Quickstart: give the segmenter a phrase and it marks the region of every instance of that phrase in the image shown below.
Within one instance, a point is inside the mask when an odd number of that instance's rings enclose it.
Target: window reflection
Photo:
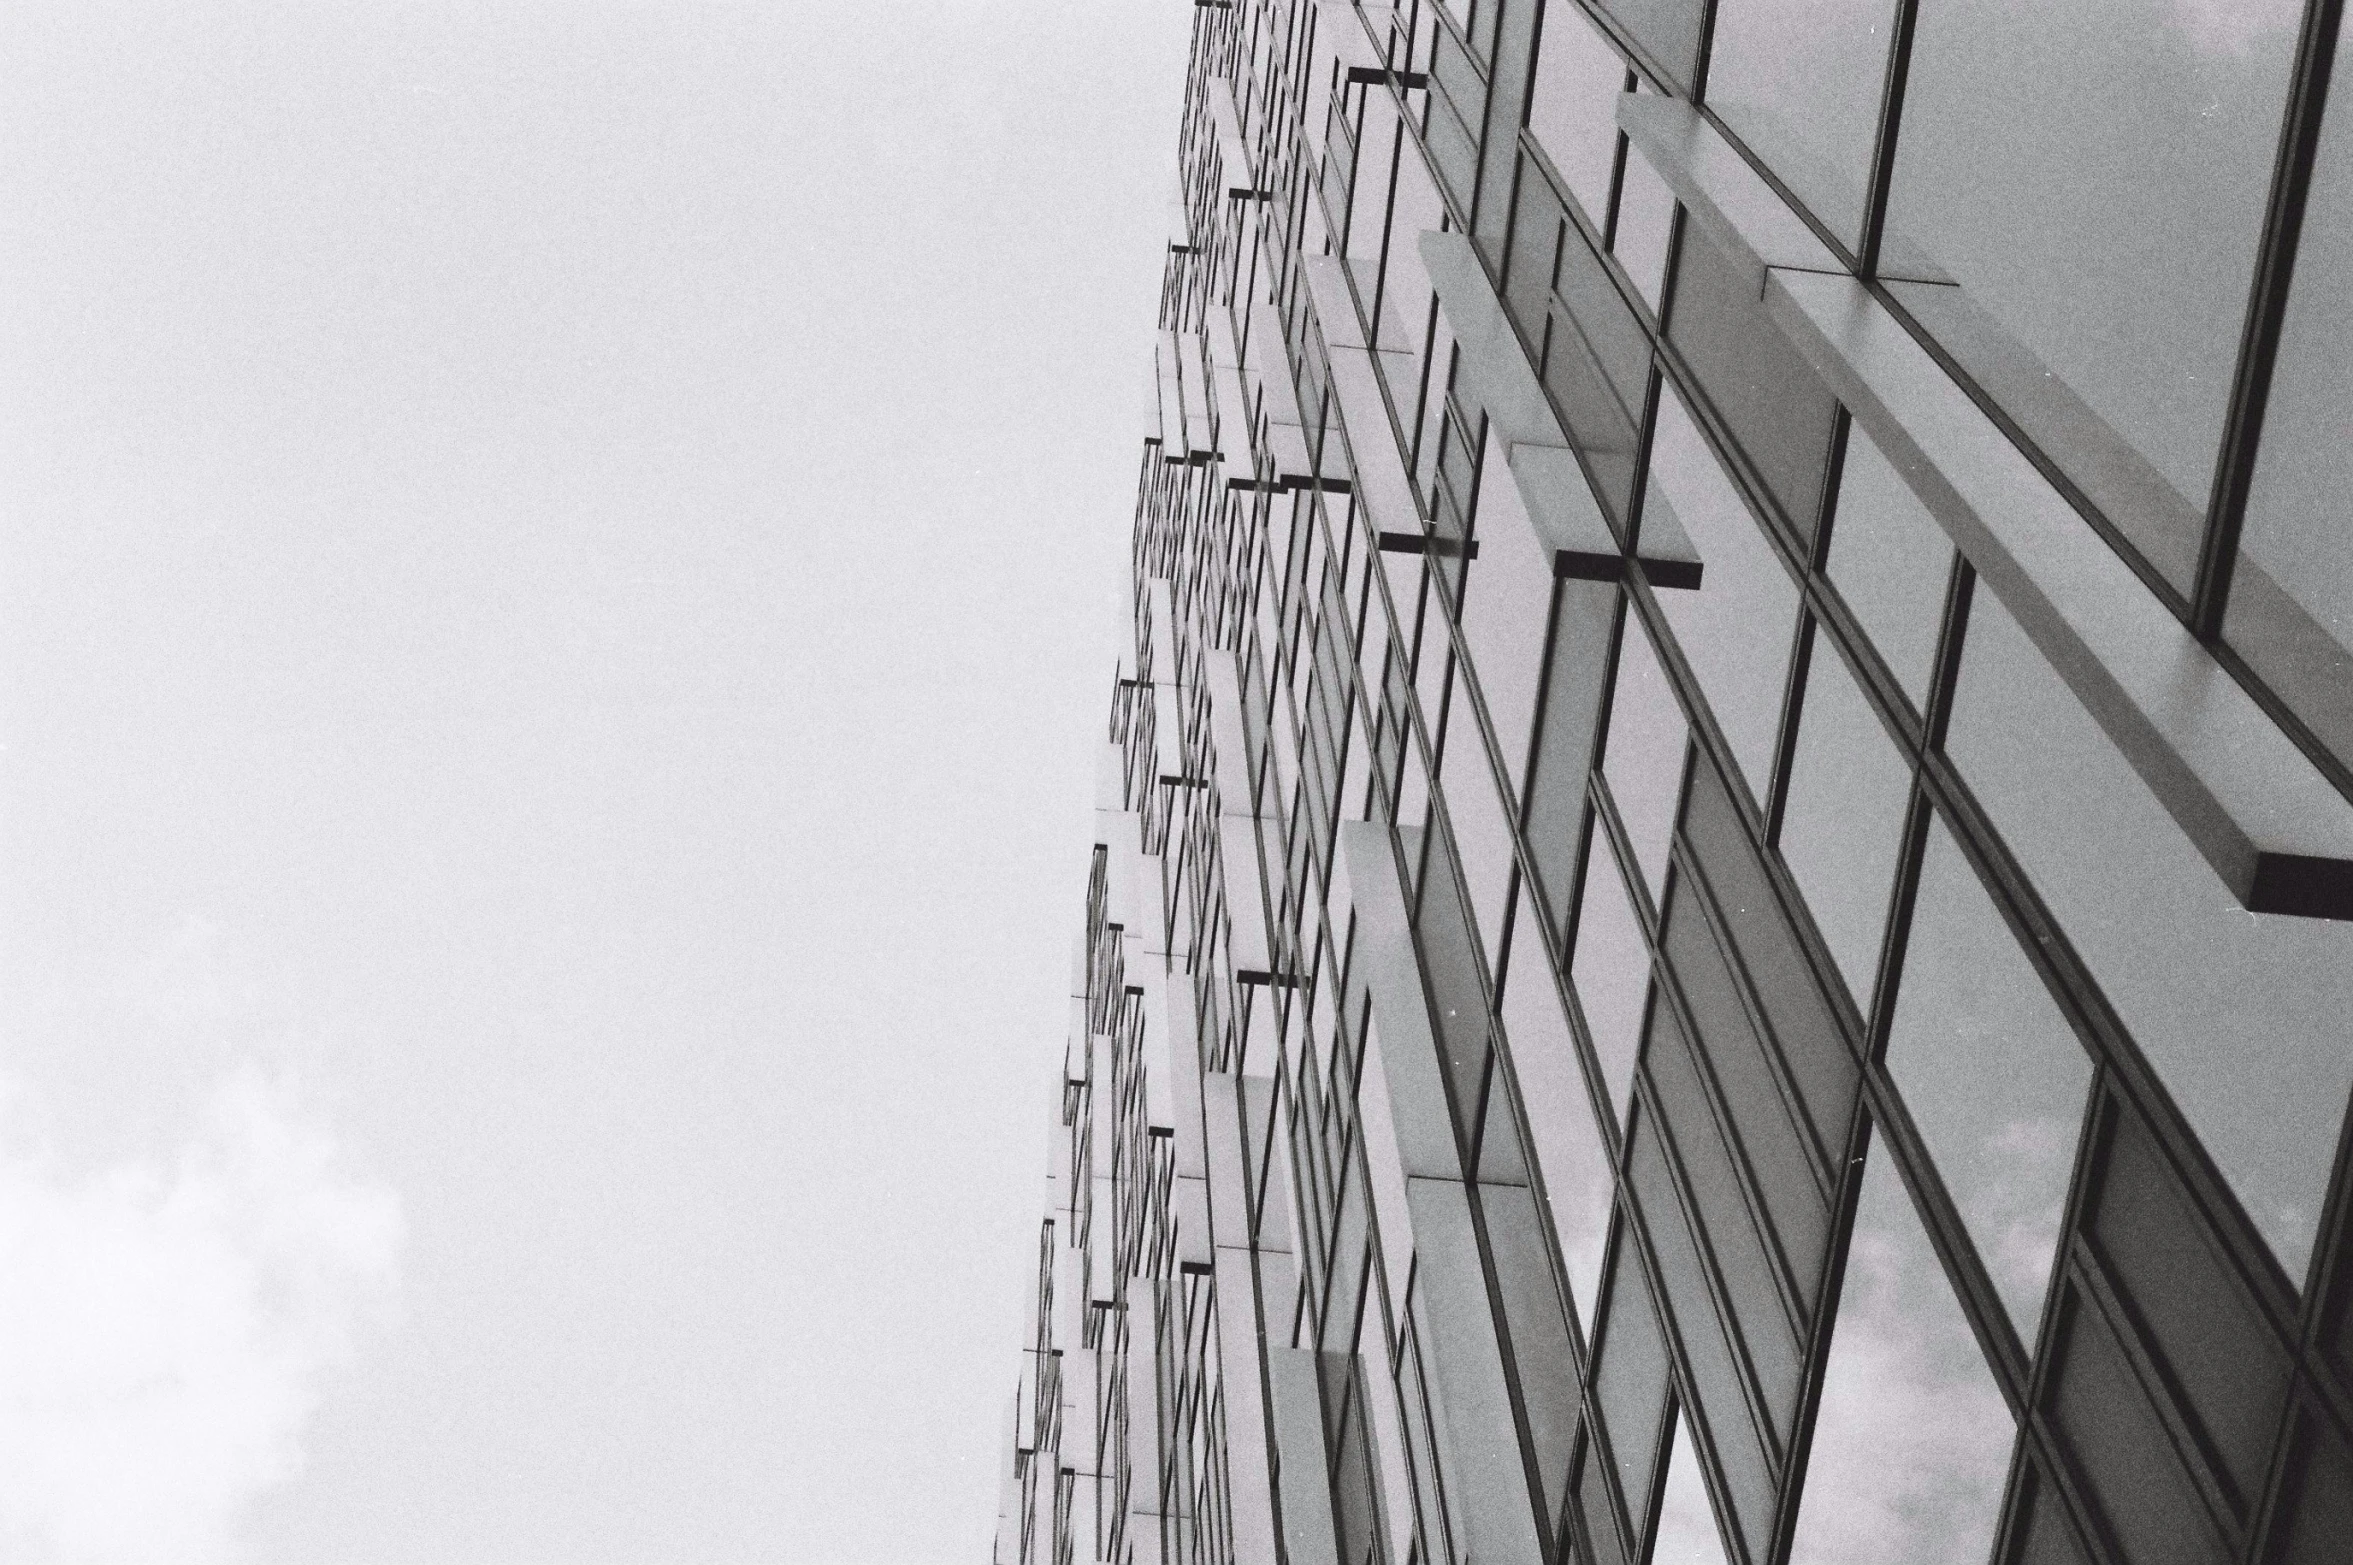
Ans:
[[[2006,612],[1983,591],[1975,595],[1947,749],[2293,1280],[2304,1271],[2353,1071],[2353,1040],[2342,1020],[2353,1013],[2353,924],[2246,912]]]
[[[2037,1334],[2090,1082],[2090,1061],[1940,820],[1930,830],[1887,1055],[1887,1065],[2022,1340],[2031,1345]]]
[[[1605,738],[1603,768],[1613,801],[1635,851],[1636,860],[1654,899],[1662,895],[1669,841],[1678,801],[1688,732],[1687,723],[1647,636],[1630,611],[1623,631]]]
[[[1910,764],[1890,740],[1834,647],[1816,632],[1778,845],[1860,1010],[1869,1012],[1911,778]]]
[[[1705,566],[1700,590],[1661,592],[1660,604],[1757,799],[1768,795],[1782,707],[1782,692],[1798,619],[1798,590],[1671,386],[1659,394],[1645,507],[1664,504],[1689,534]]]
[[[1861,427],[1850,424],[1825,569],[1832,581],[1916,706],[1925,708],[1953,553],[1950,540]]]
[[[1791,1553],[1792,1565],[1940,1565],[1983,1561],[1991,1550],[2014,1433],[2010,1414],[1898,1177],[1881,1149],[1866,1164]]]
[[[1639,1528],[1655,1466],[1668,1383],[1664,1342],[1648,1295],[1627,1244],[1621,1242],[1611,1288],[1609,1316],[1593,1375],[1596,1397],[1605,1421],[1611,1450],[1626,1505]]]
[[[1624,1124],[1639,1046],[1644,1003],[1649,987],[1649,955],[1612,853],[1597,828],[1587,867],[1571,965],[1571,976],[1592,1037],[1612,1112]]]
[[[2291,0],[2188,4],[2177,0],[2103,0],[2103,4],[2021,5],[2011,0],[1950,0],[1921,7],[1908,76],[1889,220],[2201,509],[2212,479],[2302,6]]]
[[[1628,83],[1625,63],[1576,6],[1563,3],[1550,5],[1545,11],[1528,115],[1528,128],[1598,231],[1606,219],[1618,138],[1615,115],[1616,100]]]
[[[1668,1463],[1663,1479],[1659,1511],[1651,1557],[1654,1565],[1724,1565],[1726,1556],[1689,1431],[1688,1417],[1677,1415]]]
[[[2241,651],[2348,764],[2353,762],[2353,525],[2346,496],[2353,493],[2353,356],[2346,349],[2353,336],[2353,75],[2342,33],[2325,115],[2242,533],[2242,549],[2226,631]]]
[[[1718,0],[1706,92],[1711,106],[1806,204],[1852,247],[1859,237],[1865,192],[1868,187],[1894,9],[1893,0]]]

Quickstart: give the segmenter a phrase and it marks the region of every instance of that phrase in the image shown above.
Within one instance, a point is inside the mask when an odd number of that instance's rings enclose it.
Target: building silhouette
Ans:
[[[1134,644],[1113,690],[1032,1318],[1010,1423],[996,1565],[1781,1565],[2353,1560],[2353,1335],[2345,1125],[2353,1047],[2353,80],[2340,58],[2340,1],[1711,0],[1204,0],[1198,4],[1133,537]]]

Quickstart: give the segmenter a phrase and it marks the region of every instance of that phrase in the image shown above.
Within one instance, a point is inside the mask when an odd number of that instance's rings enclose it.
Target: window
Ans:
[[[1869,1013],[1911,782],[1911,765],[1890,739],[1828,637],[1816,631],[1779,838],[1779,847],[1860,1010]]]
[[[1887,1066],[2022,1340],[2031,1345],[2036,1338],[2091,1080],[2089,1059],[1941,822],[1930,829],[1887,1053]]]
[[[1630,149],[1623,163],[1615,221],[1611,230],[1610,247],[1653,312],[1660,310],[1676,202],[1671,190],[1644,158]]]
[[[1717,0],[1706,95],[1711,107],[1851,249],[1857,244],[1871,168],[1895,6],[1891,0]]]
[[[1670,838],[1681,781],[1688,731],[1682,711],[1637,616],[1629,612],[1622,636],[1603,752],[1603,773],[1643,877],[1654,899],[1662,894]]]
[[[1629,83],[1625,63],[1571,0],[1558,0],[1545,9],[1528,114],[1528,129],[1598,232],[1606,222],[1619,139],[1615,116],[1616,99]]]
[[[2353,68],[2340,35],[2331,99],[2325,115],[2242,533],[2226,631],[2239,650],[2348,765],[2353,765],[2353,505],[2353,428],[2347,424],[2353,395],[2353,238]]]
[[[2212,480],[2302,7],[2296,0],[2235,0],[2226,6],[2121,0],[2106,5],[2015,5],[2003,0],[1951,0],[1921,7],[1908,74],[1889,221],[2164,478],[2193,510],[2202,511]],[[2198,544],[2191,536],[2139,540],[2151,563],[2186,591]],[[2052,440],[2054,458],[2074,472],[2072,442]],[[1907,302],[1949,289],[1898,289]]]
[[[1705,567],[1700,590],[1660,592],[1660,607],[1708,697],[1708,704],[1756,798],[1768,796],[1783,705],[1782,693],[1798,622],[1798,589],[1672,388],[1660,392],[1645,507],[1667,506],[1689,535]]]
[[[1649,980],[1649,953],[1607,840],[1597,831],[1588,858],[1570,971],[1598,1059],[1612,1114],[1623,1124],[1629,1101]]]
[[[2342,1020],[2353,1013],[2353,924],[2249,913],[2223,885],[2009,615],[1984,591],[1975,596],[1947,749],[2290,1275],[2304,1271],[2353,1075],[2353,1039]]]
[[[1919,710],[1926,706],[1946,589],[1955,552],[1948,537],[1861,428],[1849,425],[1825,567],[1828,576],[1869,637],[1875,650]]]
[[[2011,1416],[1900,1180],[1882,1148],[1866,1162],[1790,1557],[1792,1565],[1932,1565],[1983,1560],[1991,1551],[2015,1430]]]

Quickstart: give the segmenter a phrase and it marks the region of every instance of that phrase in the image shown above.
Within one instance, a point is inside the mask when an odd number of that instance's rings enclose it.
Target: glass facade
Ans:
[[[2353,517],[2346,509],[2353,76],[2339,65],[2339,0],[2121,0],[2043,7],[1979,0],[1202,0],[1132,533],[1134,639],[1113,688],[1031,1314],[1011,1416],[995,1565],[2310,1565],[2353,1557]]]

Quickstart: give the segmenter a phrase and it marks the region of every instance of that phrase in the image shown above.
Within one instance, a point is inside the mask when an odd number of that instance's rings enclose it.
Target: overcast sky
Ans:
[[[881,1564],[980,1559],[989,1532],[1084,868],[1091,773],[1108,697],[1189,7],[1179,0],[856,7],[703,0],[222,5],[0,4],[0,1471],[0,1560]]]

